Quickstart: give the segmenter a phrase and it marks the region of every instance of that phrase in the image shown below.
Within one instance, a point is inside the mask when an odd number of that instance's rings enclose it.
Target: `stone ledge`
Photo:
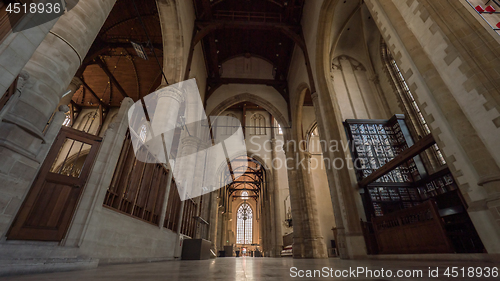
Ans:
[[[92,269],[97,267],[99,263],[99,259],[89,258],[64,258],[60,259],[50,258],[42,258],[38,259],[0,259],[0,276],[21,275],[25,274],[44,273],[65,271],[82,270]]]

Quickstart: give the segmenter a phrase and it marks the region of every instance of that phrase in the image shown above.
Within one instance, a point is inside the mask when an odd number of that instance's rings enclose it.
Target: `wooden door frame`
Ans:
[[[101,138],[67,127],[62,127],[47,156],[29,190],[11,225],[9,230],[6,235],[8,240],[27,240],[50,241],[62,241],[67,233],[79,202],[84,191],[85,186],[96,159],[100,146]],[[66,183],[74,188],[79,188],[79,193],[73,206],[67,210],[63,217],[65,224],[57,230],[57,235],[54,234],[54,230],[41,229],[32,230],[38,233],[39,237],[35,239],[31,236],[38,236],[27,227],[25,228],[26,220],[33,210],[47,177],[52,177],[54,182],[63,181],[66,177]],[[92,146],[85,161],[80,177],[72,179],[67,177],[50,172],[52,165],[57,158],[60,150],[64,144],[66,139],[74,140],[88,144]],[[50,236],[51,233],[58,239],[42,237],[45,236]],[[69,199],[66,204],[71,203]],[[14,236],[12,239],[8,236]]]

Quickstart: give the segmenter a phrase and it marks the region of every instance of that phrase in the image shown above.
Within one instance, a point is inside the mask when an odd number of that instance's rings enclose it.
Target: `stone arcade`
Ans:
[[[84,273],[54,273],[53,277],[90,279],[110,269],[110,278],[141,278],[139,265],[101,267],[108,264],[158,262],[147,266],[156,278],[200,278],[211,276],[231,280],[249,278],[287,278],[292,266],[314,273],[324,267],[342,271],[351,265],[344,260],[356,260],[369,271],[390,265],[372,260],[420,260],[413,263],[393,262],[394,272],[414,264],[425,269],[450,262],[463,266],[491,266],[500,260],[500,33],[497,1],[477,0],[97,0],[36,1],[68,4],[61,17],[40,21],[36,13],[13,12],[14,5],[30,5],[33,0],[0,1],[0,276],[71,270],[93,269]],[[191,155],[235,134],[241,126],[246,146],[245,155],[229,155],[225,146],[225,163],[210,174],[200,168],[213,156],[197,154],[186,161],[161,161],[145,143],[159,127],[174,131],[171,139],[161,139],[171,145],[166,158]],[[166,117],[161,124],[129,115],[136,105],[146,108],[145,97],[156,91],[162,92],[155,101],[155,111]],[[166,87],[194,78],[199,89],[202,110],[191,110],[195,101],[181,92]],[[222,188],[183,201],[182,186],[202,188],[208,178],[218,180]],[[175,266],[187,259],[202,259],[189,271]],[[174,169],[200,171],[180,177]],[[203,119],[203,110],[211,120],[211,126],[196,121]],[[196,137],[204,131],[210,139]],[[169,272],[157,272],[163,265]],[[267,266],[276,270],[259,271]]]

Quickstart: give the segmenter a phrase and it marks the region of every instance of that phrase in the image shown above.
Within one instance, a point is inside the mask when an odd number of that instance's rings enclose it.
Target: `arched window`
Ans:
[[[265,118],[263,115],[259,114],[254,114],[251,119],[251,134],[256,135],[266,135],[266,131]]]
[[[382,42],[382,56],[394,87],[403,105],[410,124],[411,124],[417,137],[421,137],[431,133],[429,126],[424,118],[422,113],[416,101],[395,60],[392,54],[388,49],[386,44]],[[439,165],[445,165],[446,162],[437,144],[433,144],[433,149],[434,153],[433,157]]]
[[[237,231],[236,244],[253,244],[252,234],[253,236],[252,227],[252,223],[253,213],[251,208],[248,203],[243,203],[239,208],[237,214]]]

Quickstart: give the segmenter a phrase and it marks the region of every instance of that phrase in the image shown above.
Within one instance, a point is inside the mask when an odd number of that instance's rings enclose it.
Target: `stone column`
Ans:
[[[218,204],[219,206],[217,195],[217,191],[213,191],[215,192],[210,193],[210,198],[209,219],[209,234],[208,238],[212,243],[211,249],[217,254],[217,248],[219,245],[217,241],[218,219]]]
[[[274,129],[272,129],[271,150],[271,155],[272,159],[271,164],[272,174],[273,198],[270,199],[274,201],[274,218],[273,216],[275,228],[274,237],[274,243],[273,252],[275,257],[280,257],[283,244],[283,240],[281,226],[281,222],[280,209],[281,203],[279,197],[279,184],[278,169],[276,169],[274,160],[278,157],[276,149],[277,149],[276,139],[274,137]]]
[[[54,19],[40,25],[31,27],[31,28],[16,32],[12,32],[6,36],[0,46],[0,74],[0,96],[3,95],[32,56],[35,51],[47,35],[59,18],[54,18]],[[16,27],[16,29],[23,29],[23,26],[32,26],[34,21],[39,20],[34,14],[30,14],[23,17]]]
[[[335,222],[337,230],[337,239],[336,243],[340,258],[347,258],[348,256],[346,247],[345,232],[344,221],[346,218],[342,217],[342,213],[338,189],[338,181],[332,181],[328,178],[329,183],[332,202],[334,212]],[[318,93],[313,93],[312,96],[313,105],[315,109],[315,113],[320,136],[325,137],[325,129],[323,121],[323,117],[321,111],[319,102]],[[328,157],[328,155],[325,156]]]
[[[8,207],[16,212],[37,172],[41,164],[40,155],[46,154],[46,147],[51,145],[53,139],[49,138],[44,131],[46,125],[77,70],[112,8],[116,0],[89,0],[81,1],[72,9],[60,18],[36,50],[26,65],[23,70],[29,74],[30,79],[23,89],[18,100],[12,105],[4,116],[0,125],[0,158],[0,180],[2,184],[0,188],[0,210],[5,206],[5,201],[9,202],[16,198],[17,203]],[[1,214],[0,219],[0,233],[4,233],[12,221],[13,215]]]
[[[314,192],[308,171],[309,165],[305,154],[301,150],[297,141],[288,141],[284,146],[286,156],[292,212],[294,234],[293,235],[293,258],[327,258],[327,253],[326,246],[320,232],[317,208]]]

